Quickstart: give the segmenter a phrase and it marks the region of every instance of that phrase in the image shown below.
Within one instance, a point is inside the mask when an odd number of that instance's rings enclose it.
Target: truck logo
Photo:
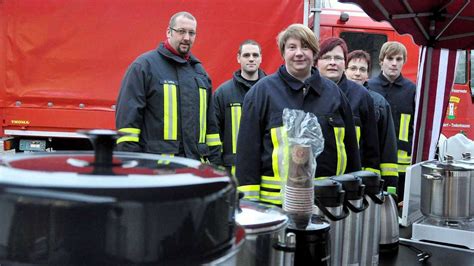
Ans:
[[[29,125],[30,123],[30,121],[26,120],[11,120],[11,124],[14,125]]]

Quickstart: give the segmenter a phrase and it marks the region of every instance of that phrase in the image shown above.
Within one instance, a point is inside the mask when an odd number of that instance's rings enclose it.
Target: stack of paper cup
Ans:
[[[287,182],[284,188],[283,209],[288,215],[291,221],[298,227],[306,227],[311,217],[314,199],[313,177],[307,173],[311,173],[310,169],[311,147],[307,145],[302,145],[296,144],[291,147],[291,159],[289,165],[289,173]]]

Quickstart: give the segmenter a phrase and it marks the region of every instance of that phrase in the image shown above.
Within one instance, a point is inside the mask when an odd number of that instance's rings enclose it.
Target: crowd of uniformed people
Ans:
[[[386,42],[381,49],[379,59],[382,73],[369,80],[371,66],[369,53],[359,50],[349,52],[345,41],[340,38],[329,38],[320,42],[309,28],[301,24],[291,24],[277,36],[277,44],[284,63],[273,73],[266,74],[260,67],[263,58],[260,45],[254,40],[245,40],[237,47],[236,60],[240,66],[231,79],[222,83],[213,94],[210,79],[200,61],[190,51],[196,37],[197,22],[193,15],[187,12],[178,12],[171,17],[167,31],[167,38],[154,50],[142,54],[129,66],[123,79],[117,103],[116,126],[118,131],[124,133],[117,141],[118,150],[154,153],[169,156],[182,156],[224,166],[239,180],[239,191],[244,192],[246,198],[281,205],[280,187],[283,176],[279,176],[277,146],[286,144],[282,113],[285,108],[302,110],[317,115],[324,139],[324,150],[317,158],[316,178],[325,178],[363,169],[380,174],[385,181],[385,186],[397,187],[397,182],[402,181],[406,167],[410,164],[411,144],[415,98],[415,85],[400,74],[407,57],[406,47],[397,42]]]

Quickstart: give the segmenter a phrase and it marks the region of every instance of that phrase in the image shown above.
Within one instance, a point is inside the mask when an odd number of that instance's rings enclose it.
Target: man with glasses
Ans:
[[[363,169],[380,174],[380,155],[377,131],[375,124],[375,113],[373,101],[366,89],[362,86],[346,78],[344,72],[346,64],[347,54],[347,46],[344,40],[340,38],[332,37],[322,41],[320,48],[320,54],[316,63],[321,75],[335,82],[343,92],[349,101],[354,119],[356,130],[357,140],[359,144],[359,149],[361,156],[361,165]]]
[[[129,67],[123,79],[117,102],[116,119],[116,129],[124,134],[117,141],[117,150],[153,153],[169,156],[181,156],[220,164],[221,160],[220,152],[221,144],[212,106],[212,92],[211,81],[201,63],[190,51],[196,37],[197,22],[193,15],[187,12],[178,12],[171,17],[167,31],[167,38],[156,49],[143,54],[136,59]]]
[[[370,90],[368,91],[374,102],[378,136],[379,140],[380,156],[380,164],[381,176],[384,181],[384,187],[385,191],[389,187],[397,187],[398,177],[397,152],[397,140],[390,106],[383,96],[382,96],[376,92]],[[371,68],[371,59],[369,54],[362,50],[354,50],[348,54],[348,60],[346,72],[347,79],[355,82],[366,87]]]
[[[213,96],[214,100],[215,113],[221,139],[223,142],[223,165],[230,170],[230,171],[235,176],[235,162],[237,139],[240,122],[241,110],[244,97],[252,86],[265,76],[265,73],[259,68],[262,61],[261,47],[255,40],[245,40],[240,45],[237,54],[237,63],[240,64],[240,69],[233,73],[233,78],[223,83],[216,91]]]

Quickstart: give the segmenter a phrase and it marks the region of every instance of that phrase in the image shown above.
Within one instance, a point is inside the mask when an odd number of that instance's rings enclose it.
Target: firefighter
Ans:
[[[313,32],[307,27],[301,24],[292,24],[278,35],[278,44],[284,63],[275,73],[266,77],[253,86],[245,96],[237,145],[236,170],[236,175],[239,181],[239,190],[245,193],[245,198],[281,206],[281,181],[286,176],[280,176],[278,169],[279,155],[276,148],[280,145],[284,145],[284,129],[282,119],[282,113],[285,108],[302,110],[316,115],[321,126],[324,141],[324,149],[317,159],[316,177],[325,177],[360,170],[360,160],[354,123],[350,107],[346,98],[333,82],[321,76],[316,68],[312,67],[319,51],[318,41]]]
[[[246,40],[240,44],[237,54],[237,63],[240,64],[240,70],[235,71],[232,79],[226,81],[217,89],[213,96],[217,124],[219,129],[220,137],[223,143],[223,152],[222,157],[223,165],[235,176],[235,162],[237,139],[239,129],[242,103],[245,95],[252,86],[258,81],[266,75],[259,67],[262,61],[261,47],[255,40]]]
[[[368,81],[368,85],[369,89],[379,93],[388,101],[391,107],[397,140],[398,170],[399,174],[398,191],[399,199],[401,202],[403,198],[406,167],[411,164],[411,153],[413,130],[413,124],[415,108],[415,101],[416,87],[414,83],[403,77],[401,72],[407,58],[407,51],[404,45],[398,42],[385,42],[382,47],[379,56],[379,62],[381,66],[381,73]]]
[[[221,144],[212,106],[212,92],[211,81],[201,63],[190,51],[196,37],[197,22],[193,15],[187,12],[178,12],[171,17],[167,31],[167,39],[160,44],[157,49],[145,53],[138,57],[129,67],[123,79],[117,102],[116,119],[116,127],[118,131],[126,134],[117,140],[118,150],[126,151],[154,153],[170,156],[181,156],[221,164],[220,152]]]
[[[377,130],[375,126],[375,111],[373,101],[367,90],[362,86],[352,81],[347,79],[344,73],[347,57],[347,45],[342,38],[332,37],[325,40],[321,43],[319,56],[316,63],[321,75],[335,82],[343,92],[349,101],[354,119],[356,129],[357,139],[359,144],[361,156],[361,165],[364,170],[371,171],[380,174],[380,153]]]
[[[380,164],[381,176],[384,181],[384,187],[385,191],[389,187],[398,187],[397,143],[397,140],[390,106],[383,96],[369,89],[368,91],[374,102],[377,128],[380,152]],[[348,80],[351,80],[367,88],[367,82],[371,69],[371,58],[369,54],[362,50],[354,50],[348,54],[347,61],[347,67],[345,72]]]

